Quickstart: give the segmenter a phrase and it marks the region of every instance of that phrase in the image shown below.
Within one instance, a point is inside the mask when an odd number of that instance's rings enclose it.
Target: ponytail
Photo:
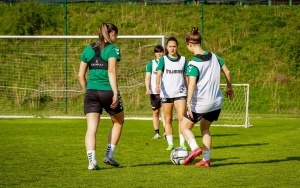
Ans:
[[[99,28],[99,33],[98,38],[99,36],[100,49],[103,49],[105,46],[105,42],[113,43],[112,42],[112,41],[109,34],[110,32],[115,31],[117,35],[118,33],[118,29],[114,24],[110,23],[102,23]]]

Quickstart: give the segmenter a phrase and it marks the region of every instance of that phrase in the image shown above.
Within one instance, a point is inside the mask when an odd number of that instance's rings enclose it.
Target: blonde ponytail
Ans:
[[[112,42],[112,41],[109,34],[110,32],[115,31],[117,35],[118,33],[118,29],[114,24],[110,23],[102,23],[99,28],[99,41],[101,49],[103,49],[105,44],[105,42],[113,43]]]

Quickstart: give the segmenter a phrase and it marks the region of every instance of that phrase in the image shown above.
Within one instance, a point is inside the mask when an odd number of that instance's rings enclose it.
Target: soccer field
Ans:
[[[98,132],[97,158],[101,167],[100,171],[87,171],[87,159],[84,144],[84,138],[86,126],[84,119],[71,120],[51,119],[0,119],[0,139],[1,143],[0,164],[0,187],[181,187],[298,187],[300,183],[300,146],[299,142],[300,128],[300,119],[286,118],[252,118],[250,123],[254,126],[250,128],[216,127],[211,128],[213,137],[212,168],[200,168],[193,165],[185,166],[177,166],[171,163],[169,156],[170,152],[165,150],[167,144],[164,139],[152,140],[153,130],[151,121],[126,120],[124,126],[123,133],[114,157],[121,163],[119,168],[107,166],[101,162],[106,150],[107,136],[110,126],[110,120],[102,120]],[[174,144],[178,146],[177,122],[174,122]],[[193,127],[199,143],[200,143],[199,127]]]

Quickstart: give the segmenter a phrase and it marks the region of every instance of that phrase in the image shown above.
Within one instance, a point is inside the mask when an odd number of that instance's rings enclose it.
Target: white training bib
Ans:
[[[162,76],[161,85],[161,92],[160,94],[161,98],[174,98],[179,97],[186,96],[186,88],[184,76],[185,68],[185,57],[180,55],[180,59],[177,61],[172,61],[165,56],[163,56],[164,60],[164,68]]]

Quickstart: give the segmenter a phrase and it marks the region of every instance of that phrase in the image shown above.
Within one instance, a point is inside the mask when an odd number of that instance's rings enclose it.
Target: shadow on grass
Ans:
[[[284,159],[279,159],[269,160],[261,161],[241,162],[236,162],[220,164],[213,164],[212,167],[219,167],[224,166],[235,165],[252,164],[268,164],[281,162],[294,161],[300,161],[300,157],[298,156],[290,156],[292,157],[288,157]],[[225,159],[223,159],[215,159],[212,161],[221,161]],[[227,160],[226,158],[225,160]]]
[[[220,158],[214,159],[211,161],[215,162],[224,161],[231,159],[239,159],[239,157],[231,157],[229,158]]]
[[[254,143],[250,144],[237,144],[222,146],[216,146],[212,148],[215,149],[221,149],[226,148],[237,147],[241,147],[256,146],[262,146],[270,144],[268,143]]]
[[[219,167],[233,165],[253,164],[262,164],[275,163],[279,162],[294,161],[300,161],[300,157],[291,156],[293,157],[288,157],[285,159],[278,159],[272,160],[248,162],[236,162],[216,164],[213,162],[218,162],[225,161],[231,159],[238,159],[239,157],[221,158],[217,158],[212,160],[213,164],[211,167]],[[136,167],[149,166],[164,165],[175,166],[169,161],[163,161],[161,162],[154,163],[140,164],[134,165],[130,165],[130,167]]]
[[[239,134],[213,134],[212,137],[219,137],[232,136],[236,136]],[[202,138],[202,136],[197,135],[199,136],[197,136],[195,135],[196,138]]]
[[[122,163],[119,167],[115,167],[108,165],[100,165],[100,169],[98,170],[87,170],[90,171],[96,171],[111,170],[115,170],[125,168],[127,168],[127,166],[122,166]]]
[[[160,162],[156,162],[154,163],[142,164],[132,165],[129,167],[135,167],[148,166],[163,165],[168,165],[172,166],[170,165],[174,166],[174,164],[173,164],[169,161],[164,161]]]

